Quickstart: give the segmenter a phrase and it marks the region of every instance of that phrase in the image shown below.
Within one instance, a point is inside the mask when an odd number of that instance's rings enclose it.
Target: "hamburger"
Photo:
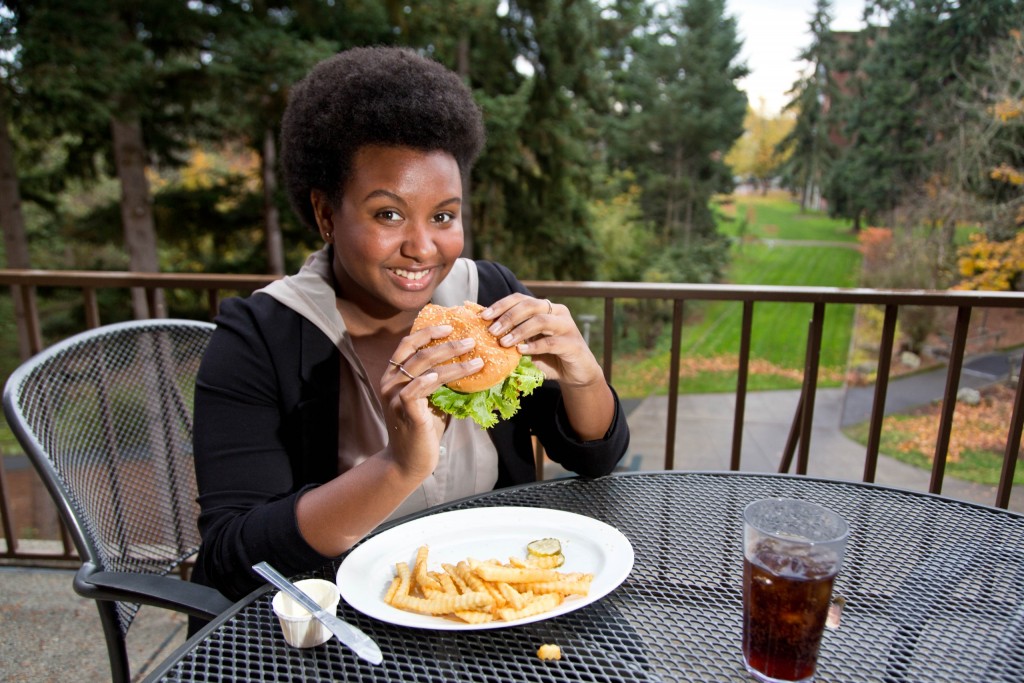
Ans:
[[[515,347],[507,348],[500,345],[496,337],[487,330],[489,323],[478,316],[485,307],[467,300],[463,305],[450,307],[429,304],[421,310],[412,326],[412,332],[434,325],[451,325],[454,331],[445,339],[432,340],[427,347],[443,343],[448,339],[473,338],[476,342],[474,349],[445,363],[463,362],[480,357],[484,362],[483,368],[472,375],[449,382],[433,393],[430,398],[432,404],[443,412],[458,418],[470,418],[486,429],[493,426],[501,419],[508,419],[518,411],[521,395],[528,395],[544,381],[544,375],[531,361],[530,357],[522,355]]]

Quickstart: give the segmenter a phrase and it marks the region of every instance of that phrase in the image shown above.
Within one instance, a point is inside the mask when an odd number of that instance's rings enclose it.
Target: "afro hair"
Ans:
[[[464,177],[483,146],[485,137],[482,115],[469,89],[459,76],[442,65],[405,48],[367,47],[345,50],[315,65],[291,90],[282,122],[281,138],[284,179],[289,200],[304,224],[315,232],[317,226],[310,198],[312,190],[320,190],[337,206],[352,168],[354,156],[363,147],[373,145],[406,147],[426,151],[442,151],[453,155]]]

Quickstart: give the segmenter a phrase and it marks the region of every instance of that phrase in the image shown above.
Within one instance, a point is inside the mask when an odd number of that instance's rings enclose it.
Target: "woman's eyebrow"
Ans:
[[[370,192],[364,199],[364,201],[379,197],[383,197],[398,203],[404,203],[404,199],[400,196],[394,193],[384,189],[377,189]],[[461,205],[463,199],[459,196],[453,196],[437,203],[435,208],[438,208],[452,204]]]
[[[394,201],[404,203],[404,201],[400,196],[385,189],[377,189],[370,192],[364,199],[364,201],[379,197],[384,197]]]

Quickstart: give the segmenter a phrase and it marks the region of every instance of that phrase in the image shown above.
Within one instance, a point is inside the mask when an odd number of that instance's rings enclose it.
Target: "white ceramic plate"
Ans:
[[[592,518],[559,510],[519,507],[487,507],[441,513],[417,519],[388,530],[368,540],[349,554],[339,567],[336,579],[342,598],[358,611],[385,622],[408,627],[441,630],[473,630],[503,628],[542,620],[576,610],[605,596],[625,580],[633,566],[634,552],[628,539],[615,528]],[[594,573],[588,596],[570,596],[552,611],[510,622],[496,621],[483,624],[468,624],[453,618],[424,615],[403,611],[384,602],[383,597],[395,573],[395,564],[403,560],[413,566],[417,549],[424,544],[429,545],[428,570],[441,571],[441,563],[456,563],[471,557],[479,560],[496,559],[503,563],[511,556],[525,557],[527,542],[549,536],[560,540],[566,561],[558,571]]]

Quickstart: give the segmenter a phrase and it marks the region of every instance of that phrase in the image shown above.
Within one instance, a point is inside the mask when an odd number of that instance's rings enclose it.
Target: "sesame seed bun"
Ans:
[[[485,307],[467,300],[462,306],[444,307],[430,303],[422,309],[413,324],[412,332],[434,325],[452,325],[453,331],[447,338],[430,341],[427,347],[453,340],[472,338],[476,341],[475,347],[469,352],[453,359],[448,363],[463,362],[479,357],[485,362],[483,368],[475,374],[447,383],[448,388],[464,393],[471,393],[487,390],[505,380],[519,364],[521,354],[515,347],[507,348],[500,345],[497,338],[486,329],[491,324],[478,316]]]

